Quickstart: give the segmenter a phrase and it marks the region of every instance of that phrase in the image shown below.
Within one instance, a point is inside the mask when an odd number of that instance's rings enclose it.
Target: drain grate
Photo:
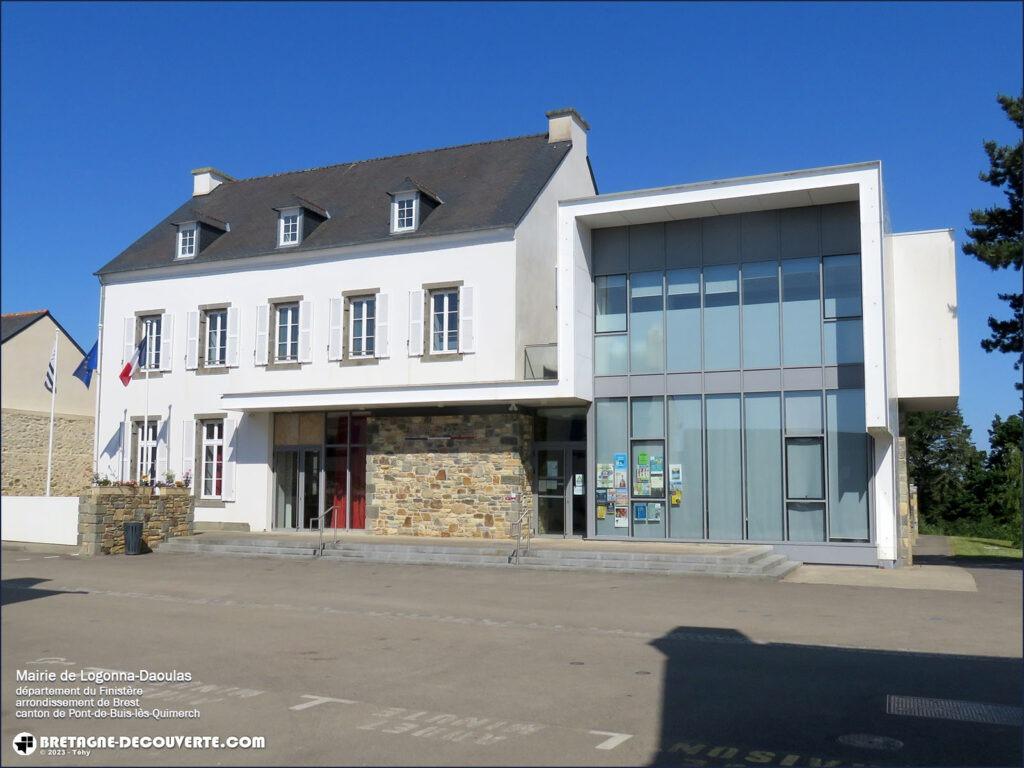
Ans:
[[[1014,726],[1018,727],[1024,724],[1024,711],[1018,707],[954,700],[892,695],[888,695],[886,708],[887,714],[997,725]]]

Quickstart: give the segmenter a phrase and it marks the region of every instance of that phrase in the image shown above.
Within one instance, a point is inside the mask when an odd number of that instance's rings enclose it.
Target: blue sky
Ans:
[[[1018,3],[566,5],[28,4],[7,2],[2,5],[2,311],[49,307],[86,349],[95,340],[99,289],[92,273],[191,194],[191,168],[210,164],[241,177],[546,130],[547,109],[573,104],[591,122],[590,153],[601,192],[881,158],[893,225],[898,231],[954,226],[960,246],[969,210],[996,202],[999,193],[976,179],[986,160],[980,142],[1015,138],[994,96],[1021,90],[1021,7]],[[1006,312],[994,295],[1020,285],[1020,273],[995,272],[962,254],[958,262],[962,408],[982,445],[993,414],[1018,410],[1011,359],[979,349],[988,314]]]

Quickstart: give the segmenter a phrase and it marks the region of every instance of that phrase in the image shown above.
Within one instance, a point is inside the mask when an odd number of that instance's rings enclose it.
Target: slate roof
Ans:
[[[549,143],[546,133],[427,151],[226,182],[207,195],[192,197],[96,273],[100,275],[181,264],[218,262],[277,252],[277,208],[285,207],[297,198],[313,201],[330,215],[299,246],[286,249],[290,252],[443,235],[517,225],[571,148],[571,141]],[[444,202],[429,213],[414,233],[395,234],[390,233],[390,191],[407,187],[411,178]],[[175,262],[176,228],[173,223],[200,216],[226,222],[230,228],[193,259]]]
[[[48,316],[66,337],[85,355],[85,352],[78,343],[51,314],[48,309],[37,310],[0,315],[0,343],[4,343],[29,327],[42,318]]]

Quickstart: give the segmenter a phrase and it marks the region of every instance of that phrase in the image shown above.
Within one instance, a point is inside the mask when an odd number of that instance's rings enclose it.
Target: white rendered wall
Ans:
[[[9,541],[65,545],[76,545],[78,541],[78,497],[24,497],[4,496],[0,508],[0,532],[4,541]]]
[[[959,394],[958,308],[955,263],[955,244],[952,229],[936,231],[894,234],[891,239],[895,274],[896,391],[902,405],[909,410],[953,407]]]

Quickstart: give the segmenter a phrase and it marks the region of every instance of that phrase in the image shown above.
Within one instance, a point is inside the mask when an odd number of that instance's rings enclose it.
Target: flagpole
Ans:
[[[53,452],[55,400],[57,385],[58,347],[59,330],[55,328],[53,353],[54,365],[54,375],[51,390],[51,403],[49,429],[48,458],[47,464],[46,487],[46,492],[45,494],[48,498],[51,494],[52,460]]]
[[[145,371],[145,411],[144,420],[143,441],[148,445],[145,452],[147,464],[149,463],[148,430],[149,394],[149,384],[150,362],[152,355],[150,344],[152,339],[150,333],[151,321],[147,321],[145,325],[146,350]],[[150,476],[150,485],[153,485],[154,479]],[[140,468],[140,481],[141,479],[141,466]]]

